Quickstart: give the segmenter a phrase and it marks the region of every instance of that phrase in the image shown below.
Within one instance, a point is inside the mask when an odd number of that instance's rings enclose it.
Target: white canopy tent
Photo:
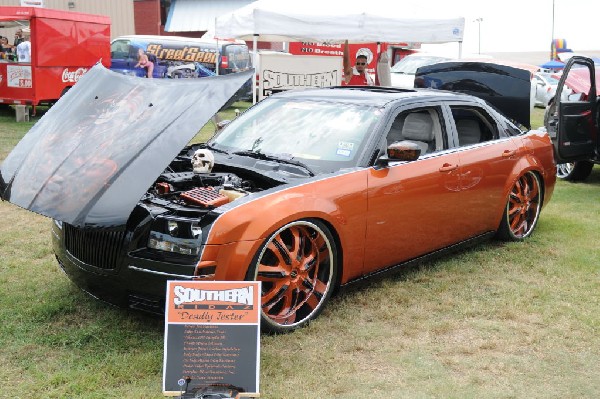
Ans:
[[[464,17],[452,18],[434,19],[426,16],[432,14],[433,10],[422,10],[426,3],[422,3],[418,7],[408,2],[394,2],[378,0],[360,1],[328,1],[304,0],[298,3],[278,0],[258,0],[233,12],[222,15],[216,19],[215,35],[219,38],[253,40],[256,35],[259,41],[300,41],[339,42],[347,40],[351,43],[378,42],[411,42],[432,43],[463,42]],[[403,7],[397,10],[392,7]]]
[[[461,52],[460,48],[463,38],[465,21],[463,17],[435,19],[426,17],[434,12],[426,7],[426,3],[394,2],[387,0],[351,1],[338,1],[306,0],[297,3],[279,0],[259,0],[233,12],[222,15],[215,20],[215,38],[253,40],[255,50],[257,41],[307,41],[333,43],[339,43],[347,40],[351,43],[386,42],[392,43],[401,42],[438,43],[459,42],[459,58]]]

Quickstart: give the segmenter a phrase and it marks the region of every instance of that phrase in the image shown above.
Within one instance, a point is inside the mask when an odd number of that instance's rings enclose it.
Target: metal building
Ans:
[[[78,12],[105,15],[111,17],[111,39],[123,35],[135,34],[134,0],[38,0],[32,3],[37,3],[41,4],[46,8],[74,11]],[[20,6],[27,1],[18,0],[0,0],[0,6]]]

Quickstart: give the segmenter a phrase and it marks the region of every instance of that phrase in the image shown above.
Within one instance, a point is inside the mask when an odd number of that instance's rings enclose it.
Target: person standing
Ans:
[[[15,47],[23,41],[23,33],[22,29],[19,29],[15,32],[13,46]]]
[[[30,32],[30,28],[23,28],[22,31],[23,40],[18,44],[16,48],[17,58],[18,62],[26,62],[31,63],[31,53]]]
[[[4,53],[2,54],[8,53],[12,53],[14,46],[10,44],[7,37],[0,36],[0,53]]]
[[[350,85],[354,86],[367,85],[371,86],[374,85],[374,81],[366,70],[368,61],[367,56],[363,54],[357,55],[355,64],[353,67],[350,62],[349,48],[348,41],[345,41],[344,48],[343,62],[344,74],[342,85]]]

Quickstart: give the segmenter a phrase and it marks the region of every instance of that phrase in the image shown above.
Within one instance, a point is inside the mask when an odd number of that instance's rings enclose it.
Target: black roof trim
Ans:
[[[358,85],[354,86],[350,85],[345,85],[343,86],[332,86],[327,88],[332,89],[346,89],[366,91],[377,93],[398,93],[417,92],[417,90],[385,86],[370,86]]]

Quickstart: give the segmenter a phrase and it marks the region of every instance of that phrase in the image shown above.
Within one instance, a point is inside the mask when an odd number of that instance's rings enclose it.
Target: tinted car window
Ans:
[[[484,109],[473,107],[451,106],[452,115],[454,119],[460,146],[470,145],[492,140],[498,137],[498,134],[494,120],[491,117]]]
[[[125,40],[117,40],[112,43],[111,44],[111,58],[114,59],[121,59],[123,60],[128,58],[129,54],[129,41]]]
[[[406,140],[417,143],[421,148],[423,154],[434,152],[445,148],[445,135],[443,131],[443,125],[441,122],[440,111],[438,107],[426,107],[403,112],[395,117],[387,134],[386,141],[388,145],[394,142]]]

